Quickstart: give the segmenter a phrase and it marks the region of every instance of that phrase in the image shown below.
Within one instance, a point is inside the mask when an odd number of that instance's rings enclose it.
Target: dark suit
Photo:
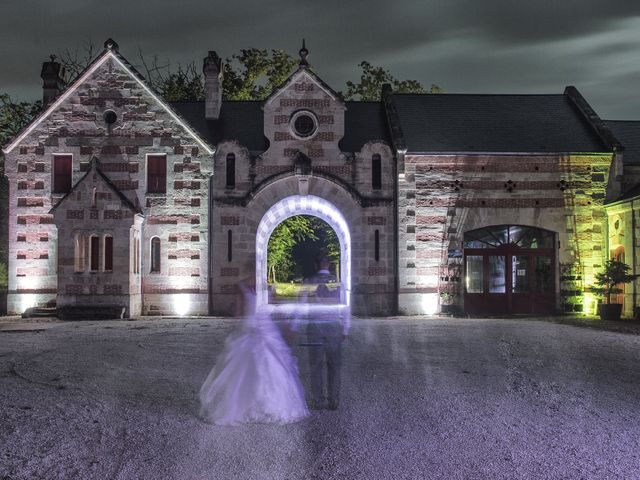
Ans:
[[[346,332],[341,313],[344,309],[336,305],[330,306],[328,305],[317,310],[308,318],[307,333],[309,344],[309,359],[311,378],[310,382],[312,401],[316,407],[324,403],[324,365],[326,360],[327,372],[327,393],[329,408],[337,408],[339,401],[341,360],[341,349],[343,336]],[[335,275],[321,270],[319,273],[305,280],[304,284],[317,285],[315,289],[315,296],[319,299],[339,295],[339,288],[331,288],[331,284],[336,282]]]

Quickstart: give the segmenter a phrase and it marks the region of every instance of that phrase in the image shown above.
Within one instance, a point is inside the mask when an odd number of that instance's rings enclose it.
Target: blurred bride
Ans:
[[[269,304],[256,309],[256,294],[255,275],[251,275],[239,283],[236,301],[236,317],[243,317],[238,329],[227,338],[224,349],[200,390],[200,416],[207,421],[220,425],[236,425],[244,423],[289,423],[298,421],[309,415],[299,377],[296,359],[283,339],[278,328],[271,319]],[[245,270],[248,274],[254,268],[249,265]]]

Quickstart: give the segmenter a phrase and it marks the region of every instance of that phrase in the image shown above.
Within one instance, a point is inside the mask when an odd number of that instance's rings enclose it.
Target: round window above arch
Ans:
[[[312,112],[305,110],[301,110],[292,115],[290,122],[291,131],[296,138],[306,140],[314,136],[318,128],[318,122],[316,117]]]

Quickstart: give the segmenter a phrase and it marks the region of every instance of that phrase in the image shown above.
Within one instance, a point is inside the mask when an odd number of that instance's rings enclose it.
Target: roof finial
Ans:
[[[303,37],[302,48],[299,50],[300,60],[299,66],[307,66],[309,65],[306,59],[307,55],[308,57],[309,51],[306,49],[305,40]]]
[[[117,51],[119,49],[119,45],[111,37],[104,42],[104,48],[107,50],[113,50]]]

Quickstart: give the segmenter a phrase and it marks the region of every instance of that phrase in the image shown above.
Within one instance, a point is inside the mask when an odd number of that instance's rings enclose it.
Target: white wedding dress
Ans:
[[[244,423],[289,423],[297,421],[309,415],[299,377],[296,358],[292,355],[279,330],[272,320],[267,307],[256,311],[256,291],[241,284],[241,291],[244,298],[246,315],[240,328],[229,336],[215,366],[200,389],[201,417],[210,422],[220,425],[236,425]]]

